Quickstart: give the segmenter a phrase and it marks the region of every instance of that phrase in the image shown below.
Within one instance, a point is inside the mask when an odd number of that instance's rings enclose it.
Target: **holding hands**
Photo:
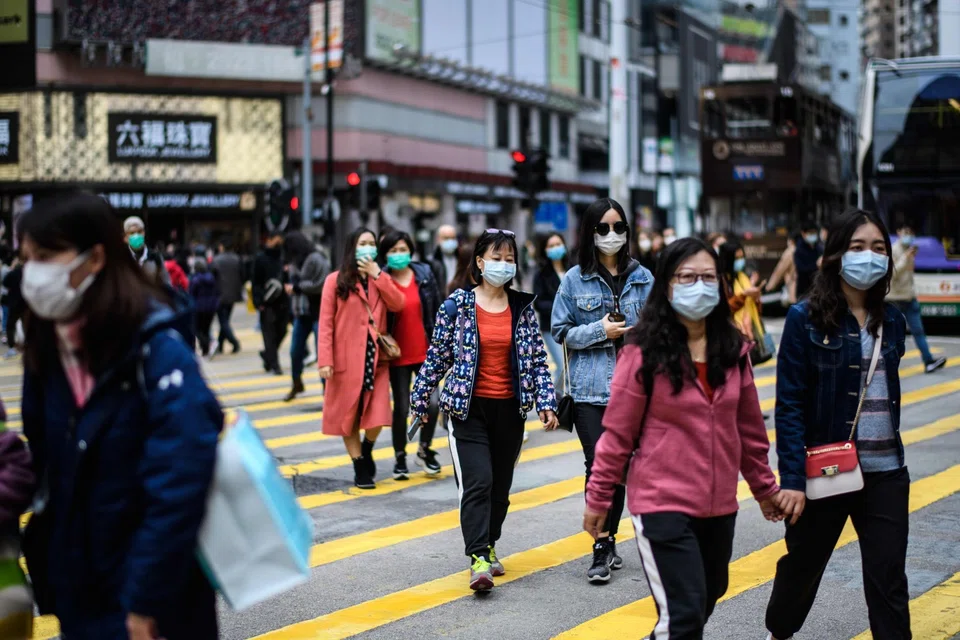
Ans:
[[[793,490],[780,490],[774,495],[759,501],[760,507],[765,518],[772,522],[779,522],[789,518],[789,524],[794,525],[800,517],[805,507],[805,492]]]

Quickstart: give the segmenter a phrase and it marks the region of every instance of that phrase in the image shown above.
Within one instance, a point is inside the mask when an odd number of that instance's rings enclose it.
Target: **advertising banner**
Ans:
[[[366,58],[389,62],[395,62],[394,47],[401,44],[410,52],[419,53],[421,49],[421,4],[419,0],[366,0]]]
[[[19,162],[19,112],[0,112],[0,164],[15,164]]]
[[[342,66],[344,46],[344,9],[343,0],[326,0],[326,2],[316,2],[311,4],[310,11],[311,56],[312,71],[317,72],[325,69],[325,39],[330,55],[330,68],[337,69]],[[325,35],[326,6],[329,5],[329,16],[330,32],[329,37]]]
[[[578,33],[579,27],[579,4],[577,0],[551,0],[549,4],[548,34],[549,38],[549,85],[553,88],[577,94],[580,86]]]
[[[123,162],[144,161],[164,163],[217,163],[217,118],[213,116],[130,112],[113,112],[108,114],[109,148],[109,162]]]
[[[32,0],[0,0],[0,59],[4,64],[3,71],[0,75],[0,90],[16,90],[36,86],[36,3]]]

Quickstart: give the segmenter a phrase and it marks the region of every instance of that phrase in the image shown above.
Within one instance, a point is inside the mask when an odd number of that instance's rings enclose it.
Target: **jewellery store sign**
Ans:
[[[217,163],[217,116],[135,112],[110,112],[108,116],[109,142],[109,161],[114,163],[123,162],[191,163]]]

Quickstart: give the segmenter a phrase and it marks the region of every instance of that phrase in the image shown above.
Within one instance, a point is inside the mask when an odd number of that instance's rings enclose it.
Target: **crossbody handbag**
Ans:
[[[566,342],[564,341],[563,346],[563,365],[564,369],[562,397],[558,403],[557,415],[559,427],[571,433],[574,427],[574,403],[571,393],[570,370]]]
[[[858,491],[863,488],[864,482],[855,441],[855,434],[860,418],[866,394],[875,374],[880,354],[883,329],[882,324],[874,343],[873,352],[865,382],[861,391],[856,412],[847,441],[806,448],[806,498],[812,500],[816,500]]]
[[[374,319],[371,308],[367,302],[362,301],[368,313],[370,325],[373,327],[377,336],[376,340],[380,350],[380,360],[386,362],[392,361],[398,359],[401,355],[401,349],[398,343],[392,335],[380,332]]]

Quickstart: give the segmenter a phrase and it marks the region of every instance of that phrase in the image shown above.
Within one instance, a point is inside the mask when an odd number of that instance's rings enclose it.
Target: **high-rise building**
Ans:
[[[940,34],[955,34],[960,32],[960,5],[956,1],[924,0],[898,0],[896,34],[896,58],[905,58],[938,55],[960,55],[960,39],[948,37],[941,39]]]
[[[809,0],[807,4],[807,26],[818,37],[819,77],[819,92],[825,95],[829,95],[834,102],[850,114],[856,114],[862,68],[858,43],[860,36],[855,5],[828,0]]]
[[[896,31],[895,26],[897,15],[895,4],[895,0],[864,0],[862,5],[860,21],[861,45],[861,52],[864,60],[871,58],[882,58],[891,59],[896,56]]]

